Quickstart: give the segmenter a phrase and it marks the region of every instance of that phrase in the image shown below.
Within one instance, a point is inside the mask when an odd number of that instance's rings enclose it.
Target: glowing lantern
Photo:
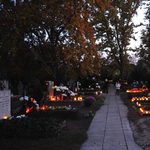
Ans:
[[[143,107],[139,109],[142,114],[150,114],[149,108],[150,110],[150,108],[146,106]],[[147,111],[147,109],[148,109],[148,110]]]
[[[28,112],[30,111],[28,107],[26,110],[26,113],[30,113]]]
[[[4,115],[3,119],[7,119],[7,115]]]
[[[26,113],[32,112],[30,111],[34,108],[33,107],[29,108],[28,106],[26,109]]]
[[[77,99],[78,98],[74,97],[74,101],[77,101]]]
[[[46,107],[44,106],[42,106],[41,110],[46,110]]]
[[[127,93],[131,93],[144,92],[148,90],[148,88],[140,88],[139,90],[136,88],[134,88],[130,90],[126,90]]]
[[[77,88],[75,88],[75,92],[77,92]]]
[[[141,107],[140,109],[141,113],[145,114],[144,113],[144,111]]]
[[[53,87],[52,85],[52,89],[55,89],[54,85]]]
[[[145,111],[145,114],[148,114],[148,111]]]
[[[134,102],[136,98],[137,97],[132,97],[132,100],[130,101]]]
[[[78,97],[78,101],[82,101],[82,97]]]
[[[33,102],[34,98],[31,98],[31,102]]]
[[[47,109],[49,109],[49,107],[47,106],[44,107]]]
[[[57,100],[60,100],[60,98],[61,97],[57,96]]]
[[[56,97],[55,96],[51,96],[50,99],[52,101],[56,101]]]

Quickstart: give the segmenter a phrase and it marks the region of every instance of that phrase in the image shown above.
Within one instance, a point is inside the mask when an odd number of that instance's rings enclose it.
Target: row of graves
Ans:
[[[78,107],[80,107],[84,105],[83,100],[84,102],[84,99],[91,95],[98,95],[102,94],[102,92],[98,86],[96,89],[87,88],[89,89],[75,89],[75,92],[71,91],[67,86],[60,86],[54,85],[54,82],[52,81],[47,81],[46,83],[48,90],[48,94],[46,100],[42,101],[38,104],[37,104],[36,100],[35,100],[32,98],[29,100],[31,105],[28,107],[26,107],[26,114],[30,112],[34,112],[36,107],[36,110],[40,111],[49,110],[58,111],[63,110],[72,111],[76,111]]]
[[[22,103],[22,107],[19,109],[19,113],[16,110],[16,117],[18,113],[19,115],[20,113],[21,117],[24,117],[26,115],[30,114],[31,111],[33,113],[36,112],[48,110],[57,111],[63,110],[64,111],[76,111],[76,108],[84,105],[83,100],[89,95],[98,95],[102,93],[102,92],[98,86],[96,89],[94,89],[90,88],[86,89],[75,90],[75,92],[71,91],[68,87],[64,86],[56,86],[53,81],[48,81],[46,82],[48,93],[47,98],[38,102],[33,97],[27,96],[20,97],[20,99],[19,99]],[[2,104],[2,106],[0,105],[1,110],[0,108],[1,114],[0,119],[6,119],[11,117],[10,110],[11,104],[11,98],[10,93],[8,94],[4,94],[5,98],[1,99],[3,98],[0,98],[0,104]],[[7,99],[9,99],[9,106],[6,102]],[[9,94],[9,98],[7,98],[5,97]],[[6,101],[1,101],[4,99]],[[6,111],[7,110],[8,110],[10,111]]]
[[[78,107],[82,105],[83,98],[81,98],[83,97],[77,94],[79,93],[71,91],[67,86],[60,86],[54,85],[54,82],[50,81],[47,83],[49,94],[47,97],[46,102],[45,100],[44,105],[53,106],[70,106],[70,105],[74,107]]]
[[[83,105],[83,102],[84,98],[88,96],[88,95],[92,96],[90,95],[100,95],[102,92],[98,86],[94,89],[89,87],[90,88],[84,89],[75,88],[74,92],[70,90],[67,86],[60,86],[54,85],[54,82],[50,81],[47,83],[49,94],[48,98],[45,102],[46,105],[53,106],[70,106],[70,105],[74,107],[79,107]]]
[[[78,94],[83,96],[88,95],[98,95],[102,94],[102,89],[100,85],[98,84],[100,83],[96,83],[94,88],[90,85],[89,84],[88,88],[82,88],[77,90],[77,92]]]
[[[25,101],[25,104],[22,111],[26,113],[25,114],[29,115],[34,114],[31,112],[43,112],[50,111],[54,114],[55,111],[55,115],[59,113],[60,116],[60,112],[63,113],[67,111],[67,112],[69,111],[71,113],[76,111],[77,109],[75,108],[82,106],[83,99],[82,96],[79,96],[78,93],[72,92],[74,91],[69,90],[69,88],[65,86],[56,86],[53,81],[48,81],[46,82],[48,93],[46,99],[41,100],[38,104],[37,101],[33,98],[27,97],[22,97],[22,101]]]
[[[150,115],[150,93],[148,93],[148,88],[145,86],[141,87],[143,88],[135,88],[128,90],[126,90],[127,95],[128,93],[128,98],[131,99],[132,103],[134,103],[134,106],[133,107],[138,110],[141,115]]]
[[[62,128],[66,126],[66,123],[67,119],[73,119],[77,117],[78,117],[78,107],[83,106],[81,105],[85,103],[84,102],[83,96],[78,94],[78,92],[74,92],[65,86],[54,86],[54,82],[49,81],[47,85],[48,87],[48,92],[47,99],[46,99],[39,101],[29,95],[23,96],[19,98],[18,96],[16,100],[14,101],[18,103],[18,98],[20,102],[19,103],[19,104],[23,105],[16,108],[14,113],[11,110],[11,94],[10,90],[6,90],[0,91],[0,129],[1,137],[10,138],[32,138],[53,137],[58,136]],[[90,113],[85,115],[84,117],[88,118],[89,117],[93,117],[94,115],[91,111]],[[95,97],[91,97],[92,99]]]

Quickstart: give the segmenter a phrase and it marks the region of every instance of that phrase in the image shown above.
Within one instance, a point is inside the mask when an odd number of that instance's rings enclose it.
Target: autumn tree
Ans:
[[[139,62],[141,62],[147,65],[148,68],[150,68],[150,41],[149,43],[150,39],[150,9],[149,5],[150,7],[150,3],[149,1],[145,1],[145,3],[144,7],[147,8],[146,15],[145,13],[145,18],[148,22],[148,25],[147,23],[146,28],[141,31],[142,36],[141,37],[141,44],[140,44],[138,56],[139,56]]]
[[[108,59],[111,59],[114,65],[114,69],[116,69],[116,66],[120,71],[122,84],[123,84],[124,78],[124,74],[127,61],[129,56],[128,51],[132,50],[134,49],[128,48],[131,38],[135,39],[134,34],[133,36],[134,31],[134,27],[137,27],[132,20],[133,17],[136,13],[137,9],[140,5],[141,0],[112,0],[112,8],[102,13],[96,12],[95,15],[96,17],[94,26],[96,31],[97,31],[96,36],[97,40],[99,43],[100,47],[99,51],[104,51],[107,55]],[[97,5],[101,10],[101,5],[100,7],[98,3]]]
[[[104,2],[100,0],[95,1],[89,0],[27,0],[21,1],[1,0],[0,3],[0,16],[1,20],[0,25],[0,34],[1,38],[0,45],[0,65],[1,71],[4,67],[9,76],[20,76],[28,78],[42,77],[46,74],[55,79],[57,74],[62,70],[64,74],[75,77],[79,75],[85,76],[89,73],[93,73],[96,71],[92,64],[97,60],[97,64],[99,64],[100,57],[97,52],[97,46],[95,43],[96,40],[92,22],[94,21],[94,17],[92,13],[99,5],[100,7],[99,12],[109,8],[110,2],[108,1]]]

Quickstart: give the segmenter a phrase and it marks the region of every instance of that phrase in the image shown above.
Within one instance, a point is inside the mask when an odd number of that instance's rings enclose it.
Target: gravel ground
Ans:
[[[133,136],[135,140],[136,143],[144,149],[142,150],[150,150],[150,116],[144,116],[140,118],[136,121],[135,122],[131,121],[130,120],[130,125],[133,132]]]

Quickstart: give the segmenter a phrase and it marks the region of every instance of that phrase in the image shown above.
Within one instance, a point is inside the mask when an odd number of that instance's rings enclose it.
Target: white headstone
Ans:
[[[3,119],[4,117],[5,116],[10,117],[11,113],[11,106],[10,108],[11,104],[11,96],[10,98],[11,94],[10,90],[3,90],[1,91],[0,92],[0,119]]]

